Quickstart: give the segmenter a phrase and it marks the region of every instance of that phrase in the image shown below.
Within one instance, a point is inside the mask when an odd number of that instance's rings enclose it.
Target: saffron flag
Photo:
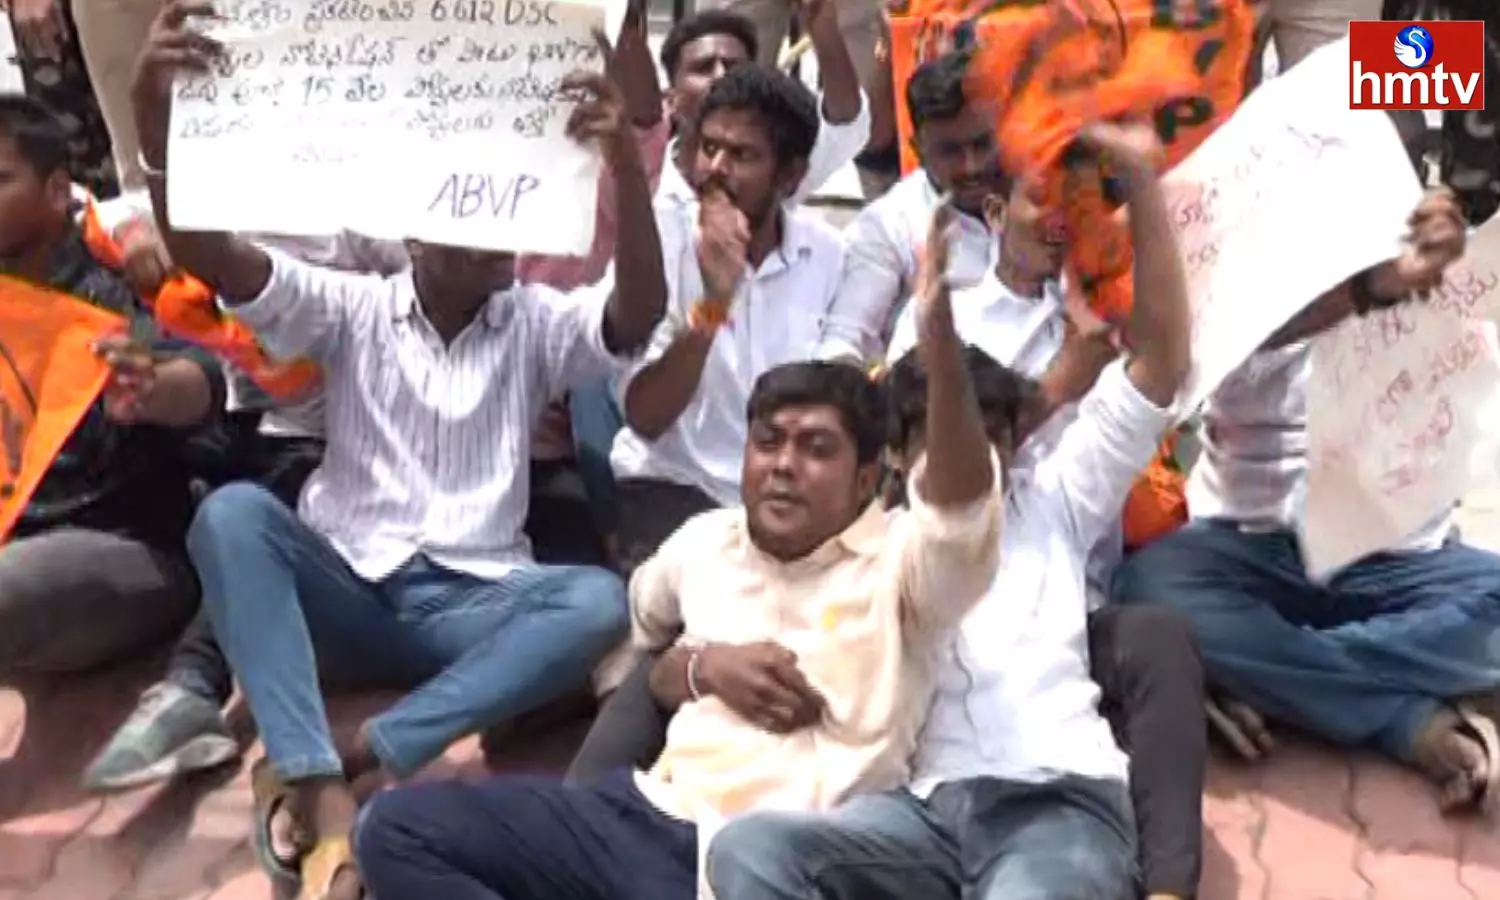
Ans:
[[[903,14],[892,18],[891,47],[896,96],[905,98],[905,84],[918,64],[962,44],[973,54],[967,91],[995,105],[997,143],[1006,172],[1034,181],[1046,206],[1064,210],[1072,239],[1067,264],[1070,279],[1084,290],[1096,315],[1120,323],[1129,312],[1131,255],[1126,224],[1115,216],[1101,165],[1074,150],[1079,132],[1093,121],[1134,118],[1152,120],[1165,148],[1169,167],[1184,158],[1234,111],[1243,95],[1246,66],[1253,43],[1254,17],[1247,0],[914,0]],[[907,170],[917,166],[909,111],[899,102],[898,120]]]
[[[110,370],[92,347],[101,338],[126,330],[126,320],[78,299],[13,278],[0,276],[0,445],[0,540],[6,539],[53,461],[105,386]]]

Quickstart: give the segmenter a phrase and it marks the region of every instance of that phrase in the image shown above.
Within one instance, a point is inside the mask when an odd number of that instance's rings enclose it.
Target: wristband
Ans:
[[[690,654],[686,669],[686,679],[689,695],[695,702],[704,699],[698,683],[698,670],[700,665],[702,653],[702,649],[693,649]]]

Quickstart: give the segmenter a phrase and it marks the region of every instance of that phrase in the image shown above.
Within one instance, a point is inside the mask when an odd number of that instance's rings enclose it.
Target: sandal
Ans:
[[[288,798],[289,790],[276,776],[268,759],[262,758],[253,765],[251,771],[254,822],[252,829],[252,842],[257,862],[272,882],[274,895],[280,897],[294,895],[301,888],[301,876],[298,858],[287,859],[277,854],[272,831],[272,822]]]
[[[1251,724],[1242,720],[1231,706],[1234,701],[1209,697],[1205,701],[1206,718],[1214,733],[1227,744],[1239,757],[1248,762],[1259,762],[1267,756],[1272,747],[1269,735],[1265,732],[1263,723],[1255,722],[1258,731],[1252,729]],[[1248,713],[1248,707],[1238,703]]]
[[[296,900],[326,900],[338,876],[346,870],[354,869],[355,863],[351,842],[347,836],[322,838],[301,860],[301,888]]]
[[[1494,721],[1479,712],[1470,704],[1460,701],[1454,708],[1462,724],[1463,731],[1478,743],[1485,753],[1487,764],[1486,777],[1482,783],[1475,784],[1472,807],[1481,813],[1488,813],[1494,805],[1500,780],[1500,733]]]

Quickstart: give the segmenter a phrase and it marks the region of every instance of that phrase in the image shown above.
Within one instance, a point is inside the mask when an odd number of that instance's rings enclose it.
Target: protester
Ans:
[[[716,82],[730,70],[755,58],[758,44],[752,23],[736,13],[711,10],[686,17],[672,26],[661,47],[660,61],[667,80],[665,101],[673,139],[667,146],[656,195],[660,204],[689,211],[698,209],[699,184],[695,181],[696,152],[689,138],[694,134],[702,103]],[[827,73],[816,109],[815,139],[802,177],[786,197],[788,205],[802,202],[857,156],[870,130],[868,107],[848,60],[848,51],[835,29],[819,27],[813,45]],[[597,529],[617,548],[618,507],[610,461],[615,438],[625,424],[620,405],[620,386],[611,379],[575,392],[570,401],[571,426]],[[825,20],[831,13],[826,3],[814,11]]]
[[[748,403],[742,507],[705,513],[691,520],[639,569],[631,584],[635,644],[643,650],[662,649],[682,632],[687,636],[663,658],[663,684],[674,685],[678,710],[663,757],[649,773],[617,772],[593,786],[568,785],[547,779],[501,776],[479,785],[445,782],[402,788],[374,798],[358,832],[359,862],[375,895],[401,898],[435,890],[443,896],[532,900],[634,896],[687,900],[698,895],[700,849],[723,818],[764,806],[825,810],[848,795],[902,783],[931,686],[929,656],[993,574],[999,541],[998,466],[987,446],[939,278],[923,296],[923,353],[931,373],[927,427],[934,436],[928,458],[912,472],[912,510],[888,515],[875,501],[884,416],[878,388],[853,367],[817,362],[788,363],[760,375]]]
[[[1172,422],[1172,403],[1189,370],[1190,315],[1184,275],[1157,174],[1162,147],[1149,126],[1098,125],[1086,137],[1121,178],[1130,208],[1137,298],[1130,324],[1131,357],[1105,371],[1052,451],[1026,468],[1015,465],[1026,397],[1038,388],[1026,378],[991,365],[990,431],[1006,463],[1006,513],[999,570],[984,599],[962,620],[937,657],[937,690],[916,749],[911,787],[852,799],[828,813],[758,810],[729,823],[709,848],[707,874],[718,900],[801,897],[809,892],[865,898],[1129,898],[1137,894],[1135,821],[1126,784],[1127,762],[1097,709],[1100,692],[1087,673],[1085,565],[1090,549],[1119,518],[1128,490]],[[892,397],[904,459],[940,445],[940,438],[922,425],[932,412]],[[942,245],[937,246],[931,266],[939,268]]]
[[[1452,534],[1452,516],[1446,513],[1395,548],[1360,559],[1321,584],[1309,578],[1293,527],[1305,496],[1307,468],[1307,402],[1312,336],[1352,314],[1369,314],[1439,286],[1444,269],[1463,253],[1465,235],[1461,213],[1450,191],[1430,191],[1411,218],[1411,234],[1400,256],[1356,276],[1323,296],[1284,327],[1216,391],[1203,410],[1203,453],[1188,485],[1192,524],[1139,552],[1122,567],[1113,589],[1119,603],[1167,603],[1187,616],[1199,638],[1210,682],[1236,701],[1225,706],[1254,756],[1272,749],[1262,716],[1283,720],[1341,744],[1374,746],[1399,762],[1414,766],[1438,784],[1444,810],[1482,804],[1499,774],[1494,723],[1463,702],[1500,686],[1500,661],[1493,648],[1500,625],[1500,558],[1462,543]]]
[[[68,151],[66,166],[73,180],[97,197],[113,196],[118,190],[116,166],[111,159],[111,138],[101,113],[84,50],[80,50],[80,34],[73,11],[65,0],[0,0],[0,10],[6,13],[16,38],[16,59],[25,80],[27,94],[50,108],[65,133]]]
[[[182,545],[192,510],[184,456],[189,433],[213,421],[223,404],[224,387],[216,363],[161,338],[125,280],[93,259],[82,240],[70,183],[68,135],[57,117],[33,100],[4,95],[0,100],[0,256],[4,274],[62,292],[122,317],[122,334],[109,337],[98,349],[114,370],[102,397],[91,406],[47,469],[0,551],[0,676],[76,674],[125,661],[177,633],[196,609],[199,587]]]
[[[373,771],[408,777],[459,737],[529,710],[586,681],[594,664],[619,638],[626,623],[623,586],[604,569],[533,565],[523,535],[529,438],[546,403],[645,344],[665,302],[661,251],[641,162],[623,117],[618,89],[603,75],[579,72],[563,86],[586,95],[567,125],[574,139],[598,144],[615,168],[617,215],[625,227],[616,246],[615,277],[566,298],[545,288],[513,283],[514,256],[412,242],[413,269],[388,280],[313,267],[222,233],[177,231],[167,220],[164,157],[174,75],[204,70],[220,47],[191,28],[208,6],[173,0],[158,18],[135,85],[135,106],[156,222],[173,260],[212,286],[225,304],[283,359],[312,354],[323,366],[329,406],[325,459],[303,492],[297,517],[261,487],[240,483],[219,489],[200,505],[188,541],[211,621],[260,728],[269,764],[257,767],[257,829],[268,865],[284,877],[300,873],[304,897],[357,896],[347,836],[356,809],[348,780]],[[322,708],[314,650],[322,669],[344,679],[406,682],[422,686],[362,728],[354,748],[339,756]],[[278,854],[266,833],[284,801],[310,840],[307,854]]]
[[[842,257],[837,235],[818,219],[784,204],[803,181],[818,128],[814,98],[799,82],[776,70],[751,63],[734,69],[716,82],[698,111],[693,177],[702,199],[694,206],[663,215],[663,239],[669,295],[668,312],[643,359],[624,382],[624,407],[629,427],[618,435],[611,457],[621,511],[620,559],[626,575],[693,514],[738,501],[741,462],[746,438],[742,412],[757,376],[778,364],[812,358],[826,308],[838,284]],[[711,308],[727,310],[727,320],[702,313]]]
[[[906,100],[914,128],[915,148],[922,165],[883,196],[862,209],[846,229],[845,269],[830,311],[821,355],[827,358],[850,358],[872,363],[883,361],[894,321],[910,295],[926,225],[942,198],[948,197],[956,213],[949,255],[949,276],[956,289],[977,284],[992,267],[996,240],[984,218],[983,201],[1003,187],[994,130],[994,113],[983,101],[969,102],[963,87],[970,56],[961,48],[918,66],[907,85]]]
[[[851,72],[870,98],[883,97],[889,106],[889,92],[881,83],[889,78],[888,31],[883,0],[713,0],[701,6],[708,10],[727,10],[744,17],[753,24],[758,51],[751,55],[765,66],[779,65],[792,23],[796,22],[818,50],[819,74],[830,78],[829,60],[818,45],[835,37],[846,47]],[[877,197],[890,185],[892,172],[899,170],[899,153],[893,145],[895,138],[894,109],[872,108],[869,137],[877,138],[857,162],[867,199]]]
[[[1202,668],[1191,632],[1182,617],[1160,607],[1105,605],[1090,612],[1087,623],[1090,672],[1101,688],[1100,707],[1130,760],[1130,785],[1140,846],[1141,880],[1148,897],[1193,897],[1201,873],[1202,791],[1207,755]],[[1024,181],[1013,184],[1008,198],[993,194],[983,205],[999,249],[995,267],[975,286],[955,291],[953,305],[958,334],[984,353],[986,376],[974,375],[978,385],[1004,380],[990,372],[999,364],[1036,382],[1036,391],[1018,411],[1017,468],[1028,468],[1046,460],[1077,415],[1077,406],[1118,353],[1114,331],[1092,315],[1082,297],[1065,291],[1060,279],[1069,237],[1059,215],[1039,208]],[[916,324],[908,308],[897,321],[888,354],[893,407],[902,408],[901,397],[920,398],[922,385],[913,377]],[[1108,528],[1088,556],[1087,582],[1091,607],[1107,596],[1109,582],[1122,554],[1120,528]]]

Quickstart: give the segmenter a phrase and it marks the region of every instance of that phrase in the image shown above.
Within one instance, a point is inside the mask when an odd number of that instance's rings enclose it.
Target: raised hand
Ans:
[[[602,30],[595,28],[593,36],[604,63],[603,71],[577,71],[565,77],[560,86],[564,96],[576,96],[579,101],[572,111],[566,128],[568,136],[577,142],[597,145],[608,159],[613,160],[623,141],[630,140],[624,97],[615,76],[616,66],[614,51]]]

